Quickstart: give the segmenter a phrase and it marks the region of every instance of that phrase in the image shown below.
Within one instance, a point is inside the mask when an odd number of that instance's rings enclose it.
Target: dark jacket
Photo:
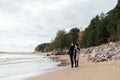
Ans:
[[[74,46],[71,46],[69,50],[69,55],[73,55],[74,53]]]

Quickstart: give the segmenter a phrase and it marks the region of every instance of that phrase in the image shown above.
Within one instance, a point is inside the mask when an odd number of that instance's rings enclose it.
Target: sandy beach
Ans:
[[[45,74],[38,76],[33,77],[31,78],[26,79],[28,80],[120,80],[120,75],[119,77],[120,71],[120,61],[116,61],[104,62],[95,63],[91,62],[88,62],[85,56],[81,57],[80,58],[79,67],[77,68],[71,68],[70,65],[61,69],[55,71],[49,72]],[[65,58],[69,59],[69,56],[65,56],[61,58]]]

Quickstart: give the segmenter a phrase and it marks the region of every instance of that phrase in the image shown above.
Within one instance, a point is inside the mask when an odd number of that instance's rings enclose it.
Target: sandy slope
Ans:
[[[86,59],[86,57],[81,57],[80,62],[80,66],[77,68],[71,68],[70,66],[56,71],[50,72],[46,74],[39,76],[33,77],[26,80],[120,80],[120,61],[103,62],[97,63],[88,62]]]

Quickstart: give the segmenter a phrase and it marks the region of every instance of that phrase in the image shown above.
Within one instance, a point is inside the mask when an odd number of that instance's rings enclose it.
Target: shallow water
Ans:
[[[0,80],[22,80],[26,78],[42,74],[53,69],[57,69],[59,67],[55,66],[60,63],[56,62],[55,62],[50,59],[49,58],[44,56],[28,55],[14,55],[4,54],[0,54]]]

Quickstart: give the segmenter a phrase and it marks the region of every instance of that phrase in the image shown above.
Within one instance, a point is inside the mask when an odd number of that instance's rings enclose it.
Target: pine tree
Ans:
[[[120,19],[120,0],[118,0],[118,3],[114,9],[107,13],[108,16],[105,18],[108,20],[108,24],[106,25],[107,29],[110,34],[110,40],[113,41],[117,41],[118,40],[117,37],[117,29]]]

